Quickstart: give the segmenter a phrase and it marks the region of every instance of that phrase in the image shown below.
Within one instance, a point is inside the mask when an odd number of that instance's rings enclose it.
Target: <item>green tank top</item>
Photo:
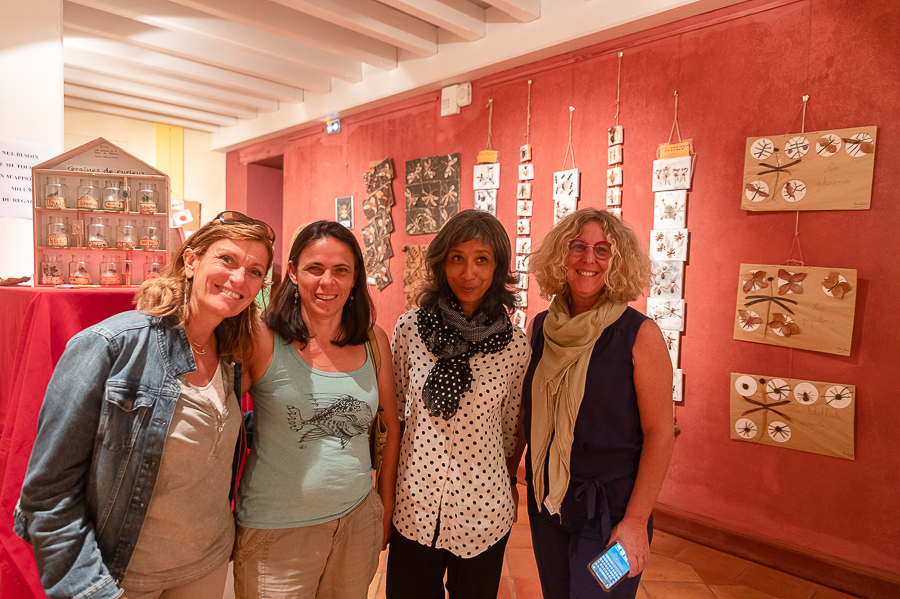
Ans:
[[[242,475],[235,509],[238,525],[251,528],[276,529],[316,525],[342,516],[359,504],[372,488],[372,471],[368,439],[368,427],[378,407],[377,378],[367,344],[367,360],[361,368],[345,373],[326,372],[314,369],[304,361],[291,343],[287,343],[276,333],[272,361],[265,374],[251,386],[250,392],[254,406],[254,424],[253,445]]]

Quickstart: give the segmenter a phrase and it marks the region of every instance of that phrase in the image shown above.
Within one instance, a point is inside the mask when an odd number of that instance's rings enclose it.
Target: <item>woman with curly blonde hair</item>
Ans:
[[[649,556],[649,542],[652,535],[651,511],[668,468],[674,442],[671,402],[672,367],[661,332],[653,321],[628,306],[650,283],[650,260],[633,230],[609,213],[591,208],[576,211],[552,228],[530,262],[543,296],[553,299],[548,311],[538,314],[529,327],[533,353],[523,386],[524,434],[520,436],[519,453],[529,444],[526,462],[527,498],[533,546],[545,599],[598,596],[599,586],[588,570],[588,564],[616,540],[624,547],[630,566],[629,578],[613,589],[613,599],[633,598],[637,591],[641,572]]]

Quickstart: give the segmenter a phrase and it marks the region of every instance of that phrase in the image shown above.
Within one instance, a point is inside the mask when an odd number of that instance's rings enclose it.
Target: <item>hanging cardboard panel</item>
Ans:
[[[850,269],[750,264],[741,264],[740,269],[734,327],[734,339],[745,341],[824,352],[846,356],[850,354],[857,286],[857,270]]]
[[[741,209],[752,211],[847,210],[865,210],[870,208],[876,144],[877,126],[748,138],[746,146]]]
[[[854,433],[856,390],[854,385],[781,378],[754,374],[731,373],[730,411],[731,439],[809,452],[851,460],[855,460]]]

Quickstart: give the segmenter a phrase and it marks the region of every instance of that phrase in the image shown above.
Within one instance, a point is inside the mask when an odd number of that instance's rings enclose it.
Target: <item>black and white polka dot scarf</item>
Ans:
[[[418,313],[417,324],[420,335],[429,351],[437,358],[435,366],[428,375],[422,391],[422,399],[431,416],[441,416],[445,420],[450,420],[457,412],[462,394],[469,390],[473,378],[469,359],[477,353],[487,354],[499,352],[509,344],[513,335],[513,328],[508,316],[502,309],[492,318],[483,312],[479,312],[470,320],[466,319],[456,298],[452,296],[448,299],[441,299],[436,307],[430,310],[420,309]]]

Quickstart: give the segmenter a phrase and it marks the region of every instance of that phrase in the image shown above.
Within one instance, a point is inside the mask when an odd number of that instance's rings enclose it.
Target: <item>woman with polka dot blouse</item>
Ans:
[[[489,213],[466,210],[451,218],[429,246],[426,257],[427,281],[419,293],[419,308],[401,316],[395,328],[392,345],[401,419],[405,422],[398,473],[386,588],[387,599],[444,599],[446,587],[451,599],[497,598],[504,551],[515,516],[517,498],[511,475],[517,467],[510,460],[517,444],[522,380],[531,352],[524,334],[510,323],[508,311],[515,305],[509,268],[511,256],[510,241],[501,223]]]
[[[534,352],[523,385],[524,433],[520,438],[529,444],[526,462],[527,500],[534,552],[545,599],[600,597],[623,599],[635,597],[643,567],[649,557],[652,532],[651,512],[665,476],[673,449],[672,367],[662,334],[655,323],[626,304],[639,296],[650,283],[650,260],[635,232],[609,212],[586,208],[569,215],[552,228],[531,259],[531,268],[544,296],[552,300],[548,311],[537,315],[528,330]],[[624,547],[630,566],[629,577],[607,594],[588,571],[588,564],[616,540]]]

